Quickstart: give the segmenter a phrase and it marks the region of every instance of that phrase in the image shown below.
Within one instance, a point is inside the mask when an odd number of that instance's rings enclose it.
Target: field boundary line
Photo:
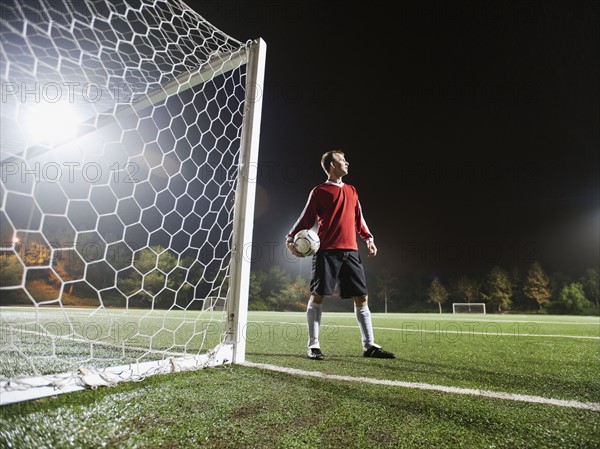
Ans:
[[[495,336],[518,337],[539,337],[560,338],[585,339],[600,340],[600,336],[587,336],[552,334],[519,333],[511,332],[486,332],[466,330],[465,331],[459,330],[452,330],[444,329],[436,330],[401,328],[373,327],[374,330],[391,331],[424,332],[422,333],[443,333],[462,334],[483,335],[497,337]],[[346,327],[351,328],[357,326],[337,325],[340,327]]]
[[[494,318],[480,318],[458,317],[454,314],[442,314],[438,316],[417,317],[417,319],[425,321],[448,321],[467,322],[471,321],[478,322],[489,322],[501,324],[521,323],[528,324],[532,323],[539,324],[578,325],[585,325],[589,326],[594,325],[598,325],[600,321],[595,322],[589,321],[590,322],[562,321],[549,321],[530,319],[532,320]],[[395,317],[376,312],[372,315],[378,319],[396,319]]]
[[[325,373],[318,371],[310,371],[268,364],[250,362],[246,361],[240,365],[298,376],[314,377],[324,379],[372,384],[443,392],[448,393],[485,397],[497,399],[508,400],[581,409],[600,412],[600,403],[576,401],[577,400],[563,400],[536,396],[486,390],[454,387],[424,383],[399,381],[361,377],[347,376]]]
[[[374,318],[382,320],[404,318],[402,319],[429,321],[461,321],[489,322],[502,324],[521,323],[572,325],[596,326],[600,324],[600,316],[580,316],[586,321],[551,321],[541,320],[535,317],[531,319],[517,318],[522,316],[515,315],[514,318],[506,316],[495,316],[492,314],[482,315],[482,317],[474,318],[466,314],[458,316],[451,313],[444,313],[440,314],[436,313],[408,314],[391,312],[393,313],[371,312]],[[254,315],[279,315],[289,313],[278,311],[253,311],[249,312]],[[349,318],[354,318],[354,312],[335,312],[323,311],[330,316],[341,315],[345,315]],[[564,315],[542,315],[548,317],[560,317]],[[305,312],[290,312],[292,313],[303,314]]]
[[[448,334],[483,335],[493,337],[537,337],[560,338],[592,340],[600,340],[600,336],[571,335],[553,334],[540,334],[521,332],[512,332],[492,331],[488,332],[476,331],[467,329],[463,330],[443,329],[426,329],[406,327],[407,328],[394,328],[373,326],[373,330],[419,333]],[[264,321],[248,320],[248,323],[255,323],[262,324],[266,323],[287,324],[304,324],[299,321],[297,322],[273,321]],[[328,326],[340,328],[347,328],[354,329],[357,325],[346,325],[331,323]]]

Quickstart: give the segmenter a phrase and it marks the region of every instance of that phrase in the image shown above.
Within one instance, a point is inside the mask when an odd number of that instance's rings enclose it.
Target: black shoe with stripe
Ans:
[[[363,356],[366,357],[377,358],[392,359],[396,358],[394,354],[384,350],[380,347],[372,346],[363,352]]]
[[[315,360],[322,360],[324,359],[324,355],[319,348],[310,348],[307,350],[307,354],[308,358]]]

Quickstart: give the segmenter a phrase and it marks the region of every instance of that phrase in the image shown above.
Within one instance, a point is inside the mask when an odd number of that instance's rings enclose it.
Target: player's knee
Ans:
[[[323,296],[312,294],[310,298],[310,300],[314,303],[318,304],[322,304],[323,302],[324,296]]]
[[[366,295],[362,296],[355,297],[353,298],[355,306],[358,307],[362,307],[367,305],[368,303],[368,296]]]

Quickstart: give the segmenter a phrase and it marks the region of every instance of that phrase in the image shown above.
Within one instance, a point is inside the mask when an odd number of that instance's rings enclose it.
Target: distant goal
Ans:
[[[481,314],[486,314],[486,303],[452,303],[452,309],[454,314],[468,313]]]
[[[0,405],[81,389],[140,379],[150,375],[245,362],[245,339],[255,187],[250,173],[257,166],[266,45],[262,38],[241,42],[221,31],[180,0],[93,1],[3,0],[0,27],[2,67],[0,229]]]

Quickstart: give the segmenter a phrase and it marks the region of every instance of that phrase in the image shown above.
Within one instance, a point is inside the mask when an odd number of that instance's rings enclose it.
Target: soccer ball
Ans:
[[[313,230],[305,229],[300,231],[295,235],[294,240],[296,250],[305,256],[310,256],[315,254],[318,250],[320,246],[320,240],[317,234]]]

